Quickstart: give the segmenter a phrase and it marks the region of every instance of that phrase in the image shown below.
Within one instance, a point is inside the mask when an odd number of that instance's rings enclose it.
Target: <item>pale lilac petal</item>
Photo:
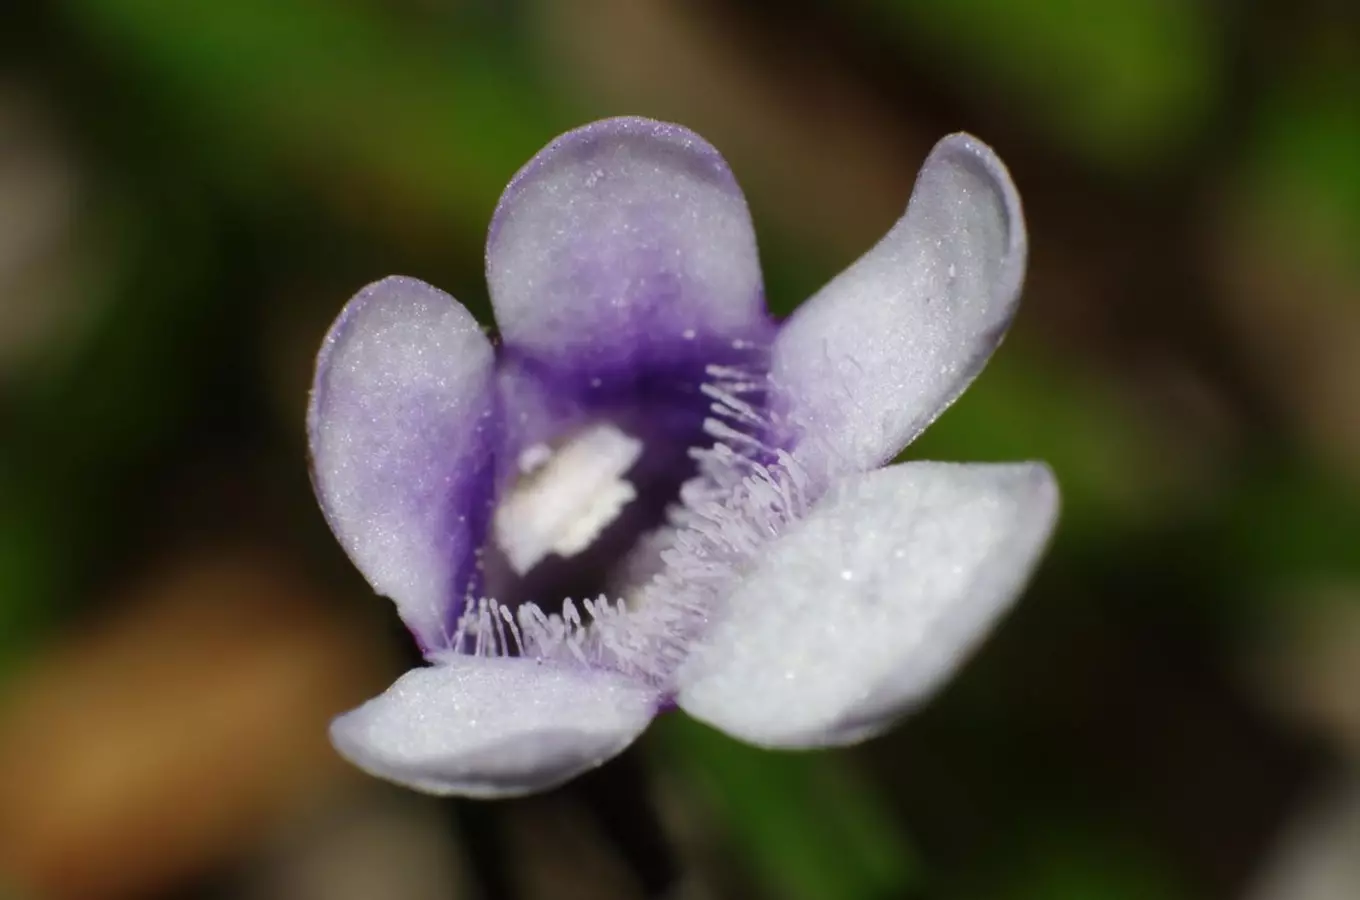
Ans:
[[[497,425],[491,345],[469,312],[448,295],[415,279],[392,277],[366,287],[350,301],[328,333],[319,356],[308,416],[314,487],[326,517],[342,546],[376,591],[393,599],[403,620],[427,650],[444,647],[447,621],[473,570],[473,553],[483,540],[494,496],[493,467]]]
[[[704,140],[683,127],[639,118],[615,118],[594,123],[562,135],[532,159],[508,185],[492,221],[487,250],[488,283],[499,332],[516,355],[541,359],[551,369],[617,370],[625,363],[693,357],[698,346],[769,334],[755,240],[746,201],[720,154]]]
[[[796,454],[813,475],[867,469],[890,460],[954,400],[981,369],[1009,326],[1019,298],[1026,262],[1026,234],[1019,198],[1003,164],[986,145],[965,134],[943,138],[921,169],[907,212],[875,247],[803,305],[782,328],[774,347],[773,378],[783,389],[795,424],[805,432]]]
[[[807,747],[846,744],[877,734],[931,694],[969,654],[1021,590],[1050,532],[1057,513],[1057,491],[1049,469],[1039,464],[979,465],[908,463],[846,478],[756,560],[754,568],[729,599],[729,607],[681,669],[678,704],[690,714],[737,737],[765,747]]]
[[[432,666],[408,671],[384,693],[332,722],[331,739],[337,750],[359,768],[379,777],[429,793],[487,797],[510,796],[549,788],[610,759],[631,744],[649,723],[659,703],[656,693],[641,683],[604,670],[565,667],[521,657],[478,657],[447,654]]]

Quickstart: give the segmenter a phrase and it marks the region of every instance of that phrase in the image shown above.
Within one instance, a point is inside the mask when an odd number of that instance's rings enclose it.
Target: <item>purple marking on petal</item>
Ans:
[[[457,621],[466,608],[469,599],[484,596],[484,574],[478,562],[479,552],[488,539],[501,485],[497,470],[502,461],[506,429],[498,406],[495,413],[478,432],[471,448],[464,458],[473,460],[469,471],[461,473],[461,485],[449,499],[446,544],[452,548],[450,590],[443,611],[441,638],[454,633]],[[416,635],[422,654],[427,655],[447,648],[444,640],[429,646]],[[469,537],[465,542],[459,539],[461,534]]]
[[[714,441],[704,430],[704,421],[713,416],[712,401],[700,388],[713,380],[706,370],[709,365],[723,365],[749,371],[752,378],[763,378],[773,329],[771,325],[759,342],[689,341],[671,347],[670,356],[634,355],[621,364],[613,359],[544,359],[502,347],[497,371],[502,405],[507,411],[507,437],[501,457],[508,469],[525,449],[536,444],[553,445],[592,423],[608,422],[643,442],[644,454],[626,475],[639,494],[585,552],[565,560],[551,555],[523,579],[507,576],[503,566],[492,564],[491,593],[511,605],[527,598],[550,604],[564,596],[595,596],[606,589],[614,566],[640,538],[664,523],[667,508],[677,501],[680,486],[697,473],[690,449],[710,446]],[[503,483],[513,481],[514,472],[503,468]]]
[[[415,279],[388,278],[359,291],[337,318],[320,351],[308,416],[313,482],[323,512],[340,543],[376,591],[393,599],[402,618],[426,651],[442,648],[454,599],[460,597],[474,575],[476,550],[484,541],[495,497],[494,464],[505,431],[494,384],[493,351],[474,318],[450,296]]]
[[[755,237],[746,203],[728,167],[714,148],[685,128],[644,119],[622,118],[594,123],[561,136],[531,160],[509,184],[494,215],[487,246],[487,273],[493,306],[506,346],[569,366],[587,358],[606,368],[626,367],[639,358],[672,355],[674,346],[688,341],[758,339],[768,328]]]
[[[701,387],[714,379],[708,372],[709,366],[724,366],[749,372],[752,379],[763,378],[768,366],[769,350],[776,328],[768,323],[748,339],[732,340],[710,338],[658,344],[614,355],[546,356],[504,346],[500,352],[498,375],[503,403],[510,412],[508,447],[518,450],[538,442],[549,442],[589,421],[607,417],[641,437],[679,441],[688,446],[701,442],[702,428],[713,401],[702,393]]]

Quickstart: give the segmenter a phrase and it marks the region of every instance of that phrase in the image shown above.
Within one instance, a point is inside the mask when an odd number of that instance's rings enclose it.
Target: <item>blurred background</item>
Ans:
[[[752,0],[29,0],[0,15],[0,898],[162,898],[622,898],[647,896],[682,873],[678,896],[720,898],[979,898],[983,900],[1353,900],[1360,895],[1360,6],[1342,1],[1102,0]],[[850,751],[803,755],[762,754],[674,714],[618,764],[553,795],[489,806],[430,800],[363,777],[335,758],[324,736],[328,718],[380,690],[409,662],[409,638],[331,540],[308,488],[302,419],[314,355],[327,324],[358,286],[396,272],[448,289],[489,323],[481,260],[486,222],[507,178],[554,134],[592,119],[626,112],[690,125],[726,154],[754,209],[771,305],[785,313],[869,246],[899,214],[930,144],[953,129],[977,133],[1007,160],[1026,203],[1033,251],[1026,298],[1011,337],[967,395],[908,452],[916,458],[1050,461],[1064,489],[1065,517],[1034,585],[989,643],[935,701],[888,736]]]

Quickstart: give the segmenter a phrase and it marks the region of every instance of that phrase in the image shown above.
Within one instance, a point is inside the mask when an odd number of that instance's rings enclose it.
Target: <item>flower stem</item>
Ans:
[[[568,787],[591,815],[603,836],[613,845],[648,897],[658,899],[675,896],[681,880],[680,869],[652,799],[648,777],[638,748],[633,748],[599,769],[579,778]]]
[[[509,867],[501,819],[501,808],[498,804],[458,799],[451,800],[451,818],[457,837],[465,848],[474,884],[474,895],[481,900],[515,900],[516,894]]]

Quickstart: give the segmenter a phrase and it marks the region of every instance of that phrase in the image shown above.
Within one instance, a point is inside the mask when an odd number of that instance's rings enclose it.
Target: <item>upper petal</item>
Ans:
[[[600,764],[622,751],[644,730],[657,709],[658,698],[652,689],[614,673],[586,668],[571,668],[521,657],[480,657],[446,654],[434,666],[410,670],[382,694],[332,722],[331,741],[342,755],[370,774],[429,793],[489,797],[516,795],[549,788]]]
[[[804,433],[796,454],[814,474],[866,469],[890,460],[961,393],[983,366],[1007,329],[1019,299],[1026,262],[1027,238],[1019,197],[1003,164],[986,145],[963,133],[940,140],[923,166],[905,214],[878,244],[798,309],[781,330],[774,347],[773,377],[784,393],[794,425]]]
[[[745,199],[723,159],[709,143],[683,127],[640,118],[614,118],[593,123],[558,137],[521,169],[504,192],[492,222],[487,247],[487,278],[500,332],[509,348],[554,362],[584,360],[601,368],[614,368],[620,360],[652,355],[713,337],[740,338],[768,328],[754,233]]]
[[[730,599],[730,607],[687,660],[680,674],[679,705],[692,715],[751,743],[776,747],[808,747],[851,743],[885,730],[893,720],[929,695],[964,659],[1021,589],[1051,530],[1057,511],[1057,492],[1050,471],[1040,464],[968,465],[917,462],[848,477],[819,502],[805,518],[764,552]]]
[[[492,348],[474,318],[450,296],[416,279],[392,277],[365,287],[346,306],[326,336],[319,357],[307,416],[314,487],[326,518],[343,547],[376,591],[393,599],[403,619],[427,650],[444,646],[450,606],[471,577],[475,550],[484,538],[494,492],[493,465],[497,432]]]

